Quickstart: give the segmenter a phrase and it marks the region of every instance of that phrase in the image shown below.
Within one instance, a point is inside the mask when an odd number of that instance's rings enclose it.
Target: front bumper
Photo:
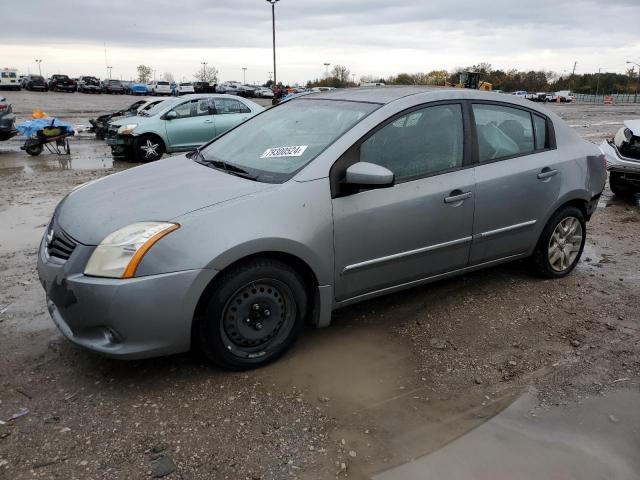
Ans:
[[[600,147],[601,150],[605,156],[607,164],[607,170],[610,171],[622,173],[627,173],[640,174],[640,160],[632,159],[621,156],[617,149],[607,141],[603,141]]]
[[[176,272],[128,279],[110,279],[85,276],[82,271],[95,247],[78,244],[68,260],[63,262],[47,257],[44,238],[38,256],[38,273],[47,297],[47,307],[54,322],[65,337],[78,345],[113,358],[131,359],[152,357],[184,352],[190,349],[192,320],[201,294],[217,272],[207,269]]]

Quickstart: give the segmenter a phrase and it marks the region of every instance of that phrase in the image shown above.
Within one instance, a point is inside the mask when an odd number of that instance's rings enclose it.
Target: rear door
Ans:
[[[362,143],[356,145],[335,164],[331,171],[333,202],[336,299],[339,301],[458,269],[467,266],[471,242],[474,207],[474,181],[469,152],[470,141],[465,141],[462,103],[448,103],[419,108],[395,117],[370,134]],[[340,181],[347,167],[358,161],[372,162],[394,171],[396,182],[393,187],[355,192],[341,192]]]
[[[175,151],[181,151],[194,149],[214,138],[215,134],[215,125],[212,113],[209,109],[209,98],[200,98],[187,101],[176,106],[173,110],[177,113],[177,118],[164,121],[170,150]]]
[[[561,177],[566,174],[566,166],[555,148],[555,139],[551,122],[548,118],[527,109],[508,104],[489,102],[473,102],[472,110],[478,145],[478,162],[475,168],[476,188],[476,207],[473,230],[474,234],[470,263],[474,265],[524,253],[535,244],[544,221],[560,193]]]
[[[249,118],[252,112],[244,103],[239,100],[224,98],[215,98],[214,96],[213,100],[215,107],[215,121],[216,135],[219,135]]]

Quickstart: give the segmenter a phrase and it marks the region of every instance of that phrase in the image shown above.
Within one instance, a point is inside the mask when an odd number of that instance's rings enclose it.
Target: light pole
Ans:
[[[626,61],[627,64],[632,64],[639,67],[637,83],[636,82],[636,86],[634,98],[634,103],[637,103],[638,91],[638,90],[640,86],[640,64],[635,62],[630,61]]]
[[[114,67],[111,66],[107,66],[108,74],[108,79],[111,79],[112,68]]]
[[[246,84],[246,73],[247,67],[242,67],[243,73],[243,84]]]
[[[35,59],[35,61],[38,65],[39,75],[42,76],[41,69],[41,67],[42,59]]]
[[[202,80],[203,82],[207,81],[206,78],[206,68],[207,62],[201,62],[201,63],[203,66],[203,75]]]
[[[597,99],[599,88],[599,84],[601,72],[601,66],[598,70],[597,84],[596,87],[596,101],[597,103]]]
[[[272,28],[273,50],[273,77],[274,81],[273,82],[274,86],[277,86],[277,81],[276,58],[276,51],[275,28],[275,4],[280,0],[265,0],[271,4],[272,12]]]
[[[331,64],[329,63],[325,63],[323,64],[325,67],[325,78],[328,78],[329,76],[329,71],[328,69]]]

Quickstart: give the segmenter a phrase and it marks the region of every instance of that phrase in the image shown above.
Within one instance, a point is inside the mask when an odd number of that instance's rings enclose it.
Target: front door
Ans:
[[[176,106],[173,110],[178,114],[176,118],[169,120],[165,120],[165,125],[167,137],[169,141],[168,149],[171,151],[182,151],[194,149],[207,142],[216,136],[216,132],[213,112],[209,110],[209,102],[207,98],[200,98],[187,101]]]
[[[465,149],[462,106],[456,103],[425,107],[396,117],[374,132],[360,145],[355,147],[355,159],[382,165],[395,173],[396,184],[392,187],[333,196],[336,299],[339,301],[465,267],[468,262],[472,233],[475,182]]]
[[[478,145],[478,163],[475,168],[476,186],[476,210],[474,220],[474,238],[471,255],[471,264],[479,264],[527,252],[536,242],[550,208],[557,201],[566,163],[559,157],[550,134],[549,121],[542,116],[524,109],[488,103],[479,103],[472,106],[477,131]]]

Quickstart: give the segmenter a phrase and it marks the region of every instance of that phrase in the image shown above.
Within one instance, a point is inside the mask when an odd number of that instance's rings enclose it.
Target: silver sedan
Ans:
[[[199,348],[214,362],[231,370],[257,367],[275,359],[290,346],[307,322],[322,328],[330,324],[332,310],[374,297],[516,259],[528,259],[536,273],[555,279],[569,274],[579,261],[587,235],[586,224],[595,210],[606,179],[604,159],[598,147],[580,139],[560,118],[535,104],[514,97],[469,90],[384,87],[340,90],[304,96],[263,112],[193,152],[115,174],[76,189],[60,202],[41,242],[38,268],[51,316],[64,335],[77,344],[112,357],[135,358],[163,355]]]

